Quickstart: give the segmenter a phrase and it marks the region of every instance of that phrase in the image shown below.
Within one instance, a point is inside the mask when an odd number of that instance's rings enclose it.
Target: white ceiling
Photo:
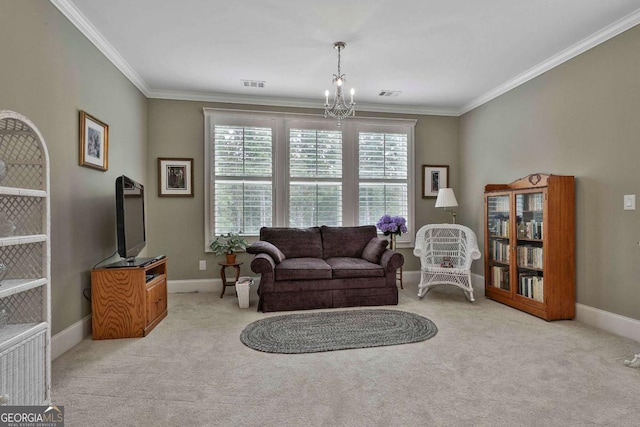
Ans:
[[[346,74],[348,88],[354,87],[359,110],[452,115],[459,115],[479,105],[606,40],[640,23],[640,0],[241,0],[51,0],[147,97],[322,108],[325,89],[331,89],[332,75],[337,72],[337,52],[331,47],[336,40],[348,43],[342,54],[342,72]],[[241,79],[266,81],[264,89],[243,87]],[[402,91],[398,97],[380,97],[381,90]]]

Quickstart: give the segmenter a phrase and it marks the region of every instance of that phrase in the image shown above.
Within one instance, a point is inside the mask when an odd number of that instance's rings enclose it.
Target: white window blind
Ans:
[[[267,127],[215,125],[213,157],[214,170],[213,207],[214,234],[218,235],[229,232],[248,234],[257,234],[261,226],[270,226],[272,222],[273,203],[272,198],[272,168],[273,146],[272,129]]]
[[[323,225],[338,226],[342,225],[342,132],[337,130],[289,129],[289,226],[294,227],[307,227]]]
[[[394,216],[400,215],[408,219],[409,207],[408,151],[409,145],[409,135],[405,133],[358,132],[359,196],[359,224],[375,224],[382,215],[387,214]]]

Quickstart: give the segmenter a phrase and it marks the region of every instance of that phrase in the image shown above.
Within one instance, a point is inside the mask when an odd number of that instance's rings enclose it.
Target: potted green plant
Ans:
[[[216,255],[220,255],[224,254],[226,257],[227,264],[234,264],[236,261],[236,252],[247,248],[249,244],[245,239],[238,234],[229,232],[229,233],[220,235],[210,243],[210,248]]]

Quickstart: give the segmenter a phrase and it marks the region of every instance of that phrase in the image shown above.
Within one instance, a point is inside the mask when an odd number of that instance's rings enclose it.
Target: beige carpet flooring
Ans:
[[[250,309],[240,309],[232,288],[222,300],[217,293],[170,294],[168,316],[147,338],[97,341],[88,338],[53,362],[53,404],[64,405],[66,426],[487,426],[640,426],[640,369],[627,368],[622,362],[640,351],[640,344],[573,321],[547,322],[476,295],[476,303],[469,303],[458,289],[436,288],[420,301],[416,285],[405,285],[397,309],[417,313],[434,321],[440,332],[428,341],[404,345],[308,354],[285,355],[262,353],[243,346],[238,337],[248,323],[277,313],[256,313],[256,296],[253,288]]]

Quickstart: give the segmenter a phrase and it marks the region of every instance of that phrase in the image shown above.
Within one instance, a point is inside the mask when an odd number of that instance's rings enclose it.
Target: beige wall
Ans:
[[[229,105],[195,102],[150,99],[148,103],[149,171],[147,182],[157,188],[157,157],[194,157],[195,198],[158,198],[157,189],[148,193],[147,202],[149,206],[149,223],[148,250],[150,254],[163,253],[169,257],[169,279],[198,279],[219,277],[217,263],[221,258],[204,252],[204,122],[203,107],[226,108],[245,108],[264,111],[281,111],[319,114],[319,112],[306,109]],[[416,145],[415,169],[419,184],[422,164],[450,164],[451,182],[455,189],[459,179],[458,154],[458,117],[449,117],[384,114],[385,117],[416,119],[415,139]],[[416,185],[416,218],[419,226],[429,222],[443,222],[450,217],[434,208],[435,199],[421,199],[421,185]],[[419,262],[409,249],[402,249],[406,259],[405,270],[419,270]],[[242,253],[240,259],[246,261],[242,268],[242,274],[250,274],[249,263],[250,257]],[[198,271],[198,262],[201,258],[207,260],[207,271]],[[374,113],[358,112],[359,116],[365,117],[382,116]]]
[[[462,221],[474,227],[482,240],[483,202],[483,186],[488,183],[507,183],[534,172],[543,172],[576,176],[576,237],[577,299],[579,303],[640,320],[640,211],[623,211],[623,195],[640,193],[640,27],[636,27],[484,105],[461,117],[460,131],[461,179],[463,198],[468,206],[462,213]],[[482,274],[482,262],[474,264],[474,270]]]
[[[239,108],[243,106],[181,101],[147,100],[51,3],[40,0],[0,1],[0,108],[18,111],[33,120],[42,132],[50,149],[52,180],[52,274],[53,334],[59,332],[90,313],[90,303],[82,297],[82,290],[89,287],[89,269],[115,251],[114,182],[118,175],[125,174],[147,185],[148,253],[169,255],[169,279],[192,279],[218,277],[217,258],[203,252],[203,107]],[[535,171],[577,176],[577,274],[578,302],[640,320],[637,285],[639,274],[639,211],[622,211],[622,195],[640,193],[639,140],[640,130],[640,29],[634,28],[459,118],[415,115],[383,115],[417,119],[415,171],[419,183],[422,164],[450,164],[450,179],[460,202],[459,219],[473,228],[482,241],[483,188],[486,183],[510,182]],[[78,111],[84,109],[110,125],[109,172],[102,172],[78,166]],[[195,161],[195,198],[157,198],[157,157],[194,157]],[[416,188],[416,225],[449,221],[449,216],[434,209],[434,199],[421,199],[419,184]],[[418,260],[405,248],[406,270],[418,270]],[[314,112],[309,110],[247,106],[251,109],[299,112]],[[199,259],[208,259],[208,271],[198,271]],[[482,274],[482,262],[475,262],[474,271]],[[358,113],[369,117],[381,114]]]
[[[49,2],[37,0],[0,2],[0,56],[3,60],[0,69],[0,108],[18,111],[34,121],[46,139],[51,159],[52,209],[52,302],[53,334],[60,332],[90,313],[90,304],[82,295],[83,290],[90,287],[89,270],[93,265],[112,254],[116,250],[114,184],[116,176],[126,174],[147,186],[148,255],[164,253],[169,256],[169,277],[174,280],[218,277],[217,258],[204,252],[203,161],[203,107],[243,108],[243,106],[177,101],[148,100]],[[457,146],[458,117],[384,115],[417,119],[415,168],[419,178],[422,164],[451,164],[451,181],[454,186],[458,183]],[[104,172],[78,166],[78,116],[80,110],[85,110],[110,125],[109,170]],[[157,198],[157,157],[174,157],[195,158],[195,198]],[[447,216],[433,207],[434,199],[420,199],[421,188],[416,187],[416,213],[418,224],[446,220]],[[409,249],[404,249],[408,270],[416,270],[419,264]],[[300,112],[318,112],[309,110],[246,106],[251,109]],[[208,271],[198,271],[199,259],[208,260]],[[366,116],[381,116],[372,112]],[[244,272],[249,273],[247,261]]]
[[[48,145],[51,167],[51,196],[52,220],[51,241],[52,263],[52,333],[56,334],[90,313],[90,303],[82,295],[82,291],[90,286],[89,271],[94,264],[116,251],[114,181],[119,174],[126,174],[143,182],[146,178],[146,99],[50,2],[41,0],[0,1],[0,109],[14,110],[27,116],[37,125]],[[85,110],[110,125],[109,170],[104,172],[79,166],[79,110]]]

